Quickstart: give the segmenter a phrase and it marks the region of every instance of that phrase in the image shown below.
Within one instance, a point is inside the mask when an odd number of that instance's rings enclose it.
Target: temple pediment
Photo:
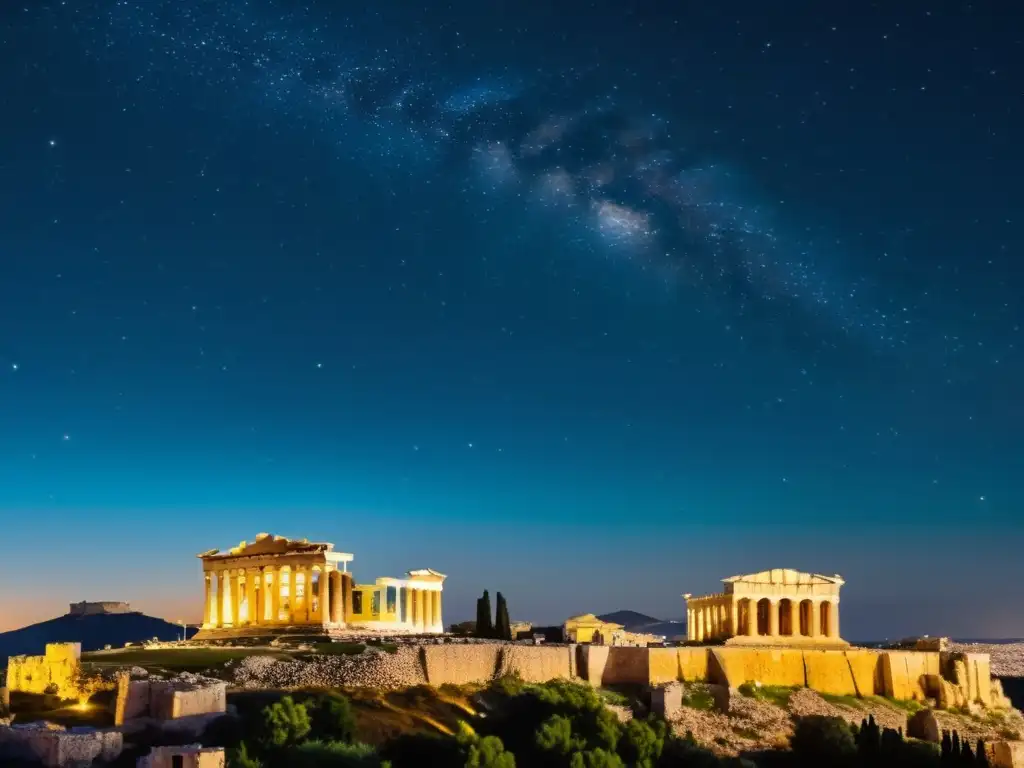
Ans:
[[[199,554],[199,558],[282,555],[318,552],[329,552],[333,550],[334,544],[326,542],[311,542],[307,539],[289,539],[285,537],[264,533],[259,533],[253,542],[241,542],[238,546],[226,551],[212,550]]]
[[[428,568],[426,569],[419,569],[407,571],[407,574],[410,579],[416,579],[424,581],[432,581],[443,582],[447,577],[446,575]]]
[[[831,585],[842,586],[845,582],[838,574],[831,576],[802,572],[791,569],[773,569],[752,574],[734,576],[724,579],[722,583],[736,583],[767,585]]]

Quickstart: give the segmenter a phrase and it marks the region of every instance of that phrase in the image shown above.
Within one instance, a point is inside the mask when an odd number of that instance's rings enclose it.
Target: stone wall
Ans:
[[[198,745],[170,746],[154,747],[149,754],[139,759],[137,763],[137,768],[174,768],[174,757],[181,757],[180,765],[184,768],[225,768],[225,749],[218,747],[204,748]]]
[[[422,647],[422,657],[427,681],[430,685],[482,683],[504,675],[515,674],[529,682],[540,682],[560,678],[570,679],[576,676],[575,646],[535,646],[489,643],[458,645],[431,645]]]
[[[46,644],[44,656],[9,656],[7,667],[7,688],[12,691],[41,694],[46,693],[48,688],[55,686],[57,695],[65,699],[77,698],[78,694],[77,682],[80,666],[81,645],[77,643]]]
[[[117,730],[99,730],[83,732],[72,732],[50,724],[41,723],[24,726],[6,727],[0,725],[0,765],[9,760],[36,761],[49,768],[55,768],[59,766],[90,764],[94,761],[108,762],[118,758],[123,748],[123,735]]]
[[[165,680],[130,680],[126,672],[118,676],[117,696],[115,708],[115,725],[121,725],[132,720],[147,717],[159,720],[172,720],[226,712],[226,682],[191,676]]]
[[[905,700],[932,698],[947,706],[963,706],[973,701],[988,706],[1008,706],[990,672],[988,655],[911,651],[881,651],[853,648],[845,650],[722,647],[626,648],[587,645],[579,647],[579,677],[595,685],[638,684],[661,685],[675,681],[703,681],[734,687],[748,682],[774,686],[807,687],[823,693],[860,696],[880,695]]]

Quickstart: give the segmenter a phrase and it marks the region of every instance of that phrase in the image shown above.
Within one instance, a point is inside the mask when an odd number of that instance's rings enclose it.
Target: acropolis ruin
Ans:
[[[228,551],[210,550],[197,556],[202,560],[205,590],[204,620],[195,640],[211,640],[234,637],[292,633],[329,635],[353,629],[425,633],[443,633],[442,594],[445,575],[429,569],[410,570],[404,578],[379,578],[372,584],[356,584],[348,568],[355,556],[335,551],[332,543],[287,538],[260,533],[253,542],[243,542]]]
[[[839,634],[839,591],[845,581],[838,575],[829,576],[800,572],[789,569],[774,569],[751,574],[723,578],[724,592],[697,597],[686,594],[688,639],[691,643],[724,642],[731,645],[812,645],[818,647],[845,647],[849,645]]]

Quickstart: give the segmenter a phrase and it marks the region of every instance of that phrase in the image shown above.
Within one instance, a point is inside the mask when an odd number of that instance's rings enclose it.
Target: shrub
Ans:
[[[851,727],[842,718],[817,715],[811,715],[797,719],[791,744],[794,755],[800,763],[808,765],[833,765],[837,766],[850,764],[856,752],[856,745]]]
[[[305,704],[310,716],[310,734],[312,739],[334,742],[352,742],[355,733],[356,722],[354,713],[350,702],[347,698],[336,693],[328,693]]]
[[[227,768],[263,768],[262,762],[256,758],[249,755],[247,745],[243,741],[237,748],[229,751],[227,757]]]
[[[278,749],[298,744],[309,734],[311,728],[310,719],[305,706],[301,704],[296,704],[290,696],[285,696],[278,702],[271,705],[263,710],[263,722],[264,728],[261,738],[266,749]]]
[[[640,768],[652,768],[661,756],[663,751],[667,730],[664,721],[654,721],[650,723],[641,720],[633,719],[626,724],[619,741],[618,752],[626,764]]]
[[[285,757],[285,764],[291,768],[379,768],[381,762],[379,757],[372,747],[364,744],[352,744],[340,742],[309,741],[289,749]]]
[[[223,715],[209,722],[204,729],[199,740],[202,745],[208,747],[223,747],[227,749],[239,747],[244,737],[242,721],[231,715]]]

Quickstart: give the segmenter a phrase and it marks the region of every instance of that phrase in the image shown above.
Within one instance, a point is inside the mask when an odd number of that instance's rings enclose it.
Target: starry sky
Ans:
[[[262,531],[331,542],[354,554],[358,581],[428,566],[448,574],[446,621],[467,619],[484,587],[507,595],[514,619],[556,623],[573,613],[631,608],[668,619],[686,615],[680,594],[717,591],[719,578],[781,566],[844,576],[842,633],[852,640],[926,633],[973,637],[1023,636],[1024,284],[1022,221],[1024,36],[1012,3],[635,2],[377,2],[358,7],[326,0],[23,0],[0,8],[0,629],[55,616],[74,600],[126,600],[150,614],[196,621],[202,613],[198,551],[232,546]]]

